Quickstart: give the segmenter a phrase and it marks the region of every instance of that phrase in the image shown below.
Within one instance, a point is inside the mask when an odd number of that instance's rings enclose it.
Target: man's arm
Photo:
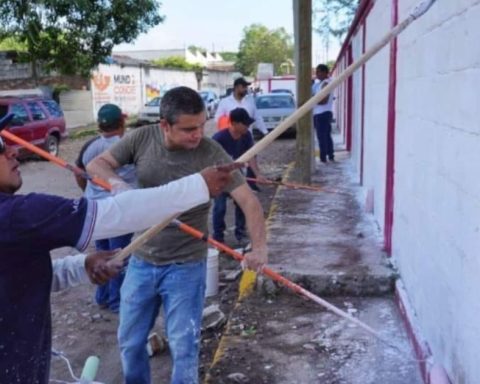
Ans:
[[[256,107],[255,102],[252,97],[251,101],[252,105],[252,116],[255,120],[255,124],[258,130],[262,132],[264,135],[268,135],[268,130],[263,119],[258,112],[257,108]]]
[[[242,184],[230,193],[232,197],[242,210],[246,217],[246,221],[252,244],[252,252],[247,253],[245,256],[245,266],[250,269],[258,271],[268,262],[268,252],[266,240],[266,230],[263,209],[259,201],[247,184]]]
[[[218,167],[209,167],[199,173],[188,176],[158,187],[126,191],[117,195],[96,201],[96,213],[93,225],[92,239],[100,239],[113,237],[128,233],[141,231],[162,222],[201,204],[207,203],[210,198],[220,194],[232,180],[231,170],[223,170]]]
[[[115,255],[115,251],[100,251],[87,254],[78,254],[73,256],[69,256],[53,260],[52,263],[53,274],[51,291],[56,292],[61,290],[90,282],[94,284],[104,284],[110,279],[116,276],[121,270],[124,262],[110,261]]]
[[[87,171],[91,176],[95,176],[107,181],[111,184],[113,189],[130,189],[130,186],[126,183],[116,174],[115,170],[121,166],[113,156],[109,150],[107,150],[95,158],[87,164]]]

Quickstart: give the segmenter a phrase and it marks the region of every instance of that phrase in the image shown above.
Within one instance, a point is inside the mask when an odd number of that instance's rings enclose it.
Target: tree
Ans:
[[[293,58],[293,50],[292,37],[282,28],[271,30],[264,26],[259,24],[252,24],[251,26],[244,28],[243,37],[239,45],[238,59],[236,63],[237,70],[246,75],[254,75],[256,71],[258,63],[273,63],[276,74],[280,71],[281,64]]]
[[[26,46],[25,59],[31,62],[35,78],[37,62],[47,71],[52,70],[69,75],[78,74],[87,77],[92,69],[104,62],[111,53],[113,46],[122,43],[130,43],[142,33],[163,21],[163,16],[158,14],[160,5],[156,0],[9,0],[0,0],[0,42],[11,37],[20,44]]]
[[[360,0],[316,0],[314,12],[314,25],[317,25],[314,29],[322,38],[325,44],[328,58],[328,51],[330,39],[332,37],[336,39],[341,43],[345,37],[354,16]]]

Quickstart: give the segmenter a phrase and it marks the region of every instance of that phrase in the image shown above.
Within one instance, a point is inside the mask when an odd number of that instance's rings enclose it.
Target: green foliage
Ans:
[[[279,72],[281,64],[285,62],[289,59],[293,59],[293,48],[292,37],[282,28],[271,30],[264,26],[259,24],[252,24],[251,26],[244,28],[243,37],[239,46],[238,59],[236,63],[237,70],[246,75],[255,75],[258,63],[273,63],[274,67],[275,73]]]
[[[0,40],[0,50],[3,51],[11,51],[24,52],[27,50],[27,46],[16,39],[12,37],[6,37],[2,40]]]
[[[168,57],[168,58],[153,60],[152,62],[157,66],[162,68],[179,69],[193,71],[198,71],[202,70],[202,66],[195,64],[188,63],[184,57],[177,56]]]
[[[219,52],[219,53],[225,61],[234,62],[236,62],[238,58],[238,53],[236,52],[231,52],[226,51],[222,52]]]
[[[316,0],[314,12],[314,29],[323,39],[327,44],[331,36],[341,42],[343,41],[352,21],[358,6],[360,0]]]
[[[85,76],[89,76],[91,70],[99,64],[104,62],[111,53],[113,46],[122,43],[130,43],[142,33],[163,21],[163,17],[158,14],[160,5],[156,0],[33,0],[25,1],[21,0],[9,1],[1,0],[0,5],[0,41],[11,39],[26,47],[28,59],[33,65],[39,61],[46,70],[55,70],[66,75],[79,74]]]

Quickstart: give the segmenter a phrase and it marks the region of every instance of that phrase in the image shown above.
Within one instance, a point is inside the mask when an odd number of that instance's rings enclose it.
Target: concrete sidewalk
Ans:
[[[336,163],[318,164],[312,183],[326,188],[329,192],[313,192],[280,188],[275,197],[268,221],[269,235],[270,267],[374,328],[389,342],[390,346],[351,323],[323,309],[320,305],[291,293],[268,280],[260,277],[253,293],[247,294],[253,280],[250,274],[243,274],[240,290],[240,298],[233,312],[206,380],[210,383],[250,383],[289,384],[328,383],[377,384],[414,384],[423,382],[393,297],[395,274],[382,250],[378,230],[373,222],[363,211],[357,199],[358,187],[350,180],[349,163],[346,152],[338,152]]]

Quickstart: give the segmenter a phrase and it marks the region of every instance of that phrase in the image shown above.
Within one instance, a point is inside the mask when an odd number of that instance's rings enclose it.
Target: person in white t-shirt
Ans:
[[[237,108],[242,108],[246,110],[251,118],[255,119],[255,124],[258,130],[265,136],[268,132],[262,117],[258,113],[255,103],[254,97],[252,95],[248,95],[248,87],[252,84],[246,81],[243,77],[235,79],[233,86],[233,91],[231,95],[222,99],[220,102],[214,117],[217,127],[219,130],[228,128],[230,126],[229,115],[231,111]],[[252,131],[252,125],[250,125],[249,130]]]
[[[333,95],[329,94],[313,108],[314,126],[318,141],[320,152],[320,161],[326,164],[328,156],[329,161],[334,162],[334,150],[333,141],[331,135],[331,125],[333,114],[332,115]],[[318,80],[312,86],[312,95],[319,93],[322,89],[328,85],[330,81],[329,76],[329,70],[327,66],[323,64],[321,64],[316,67],[316,76]]]

